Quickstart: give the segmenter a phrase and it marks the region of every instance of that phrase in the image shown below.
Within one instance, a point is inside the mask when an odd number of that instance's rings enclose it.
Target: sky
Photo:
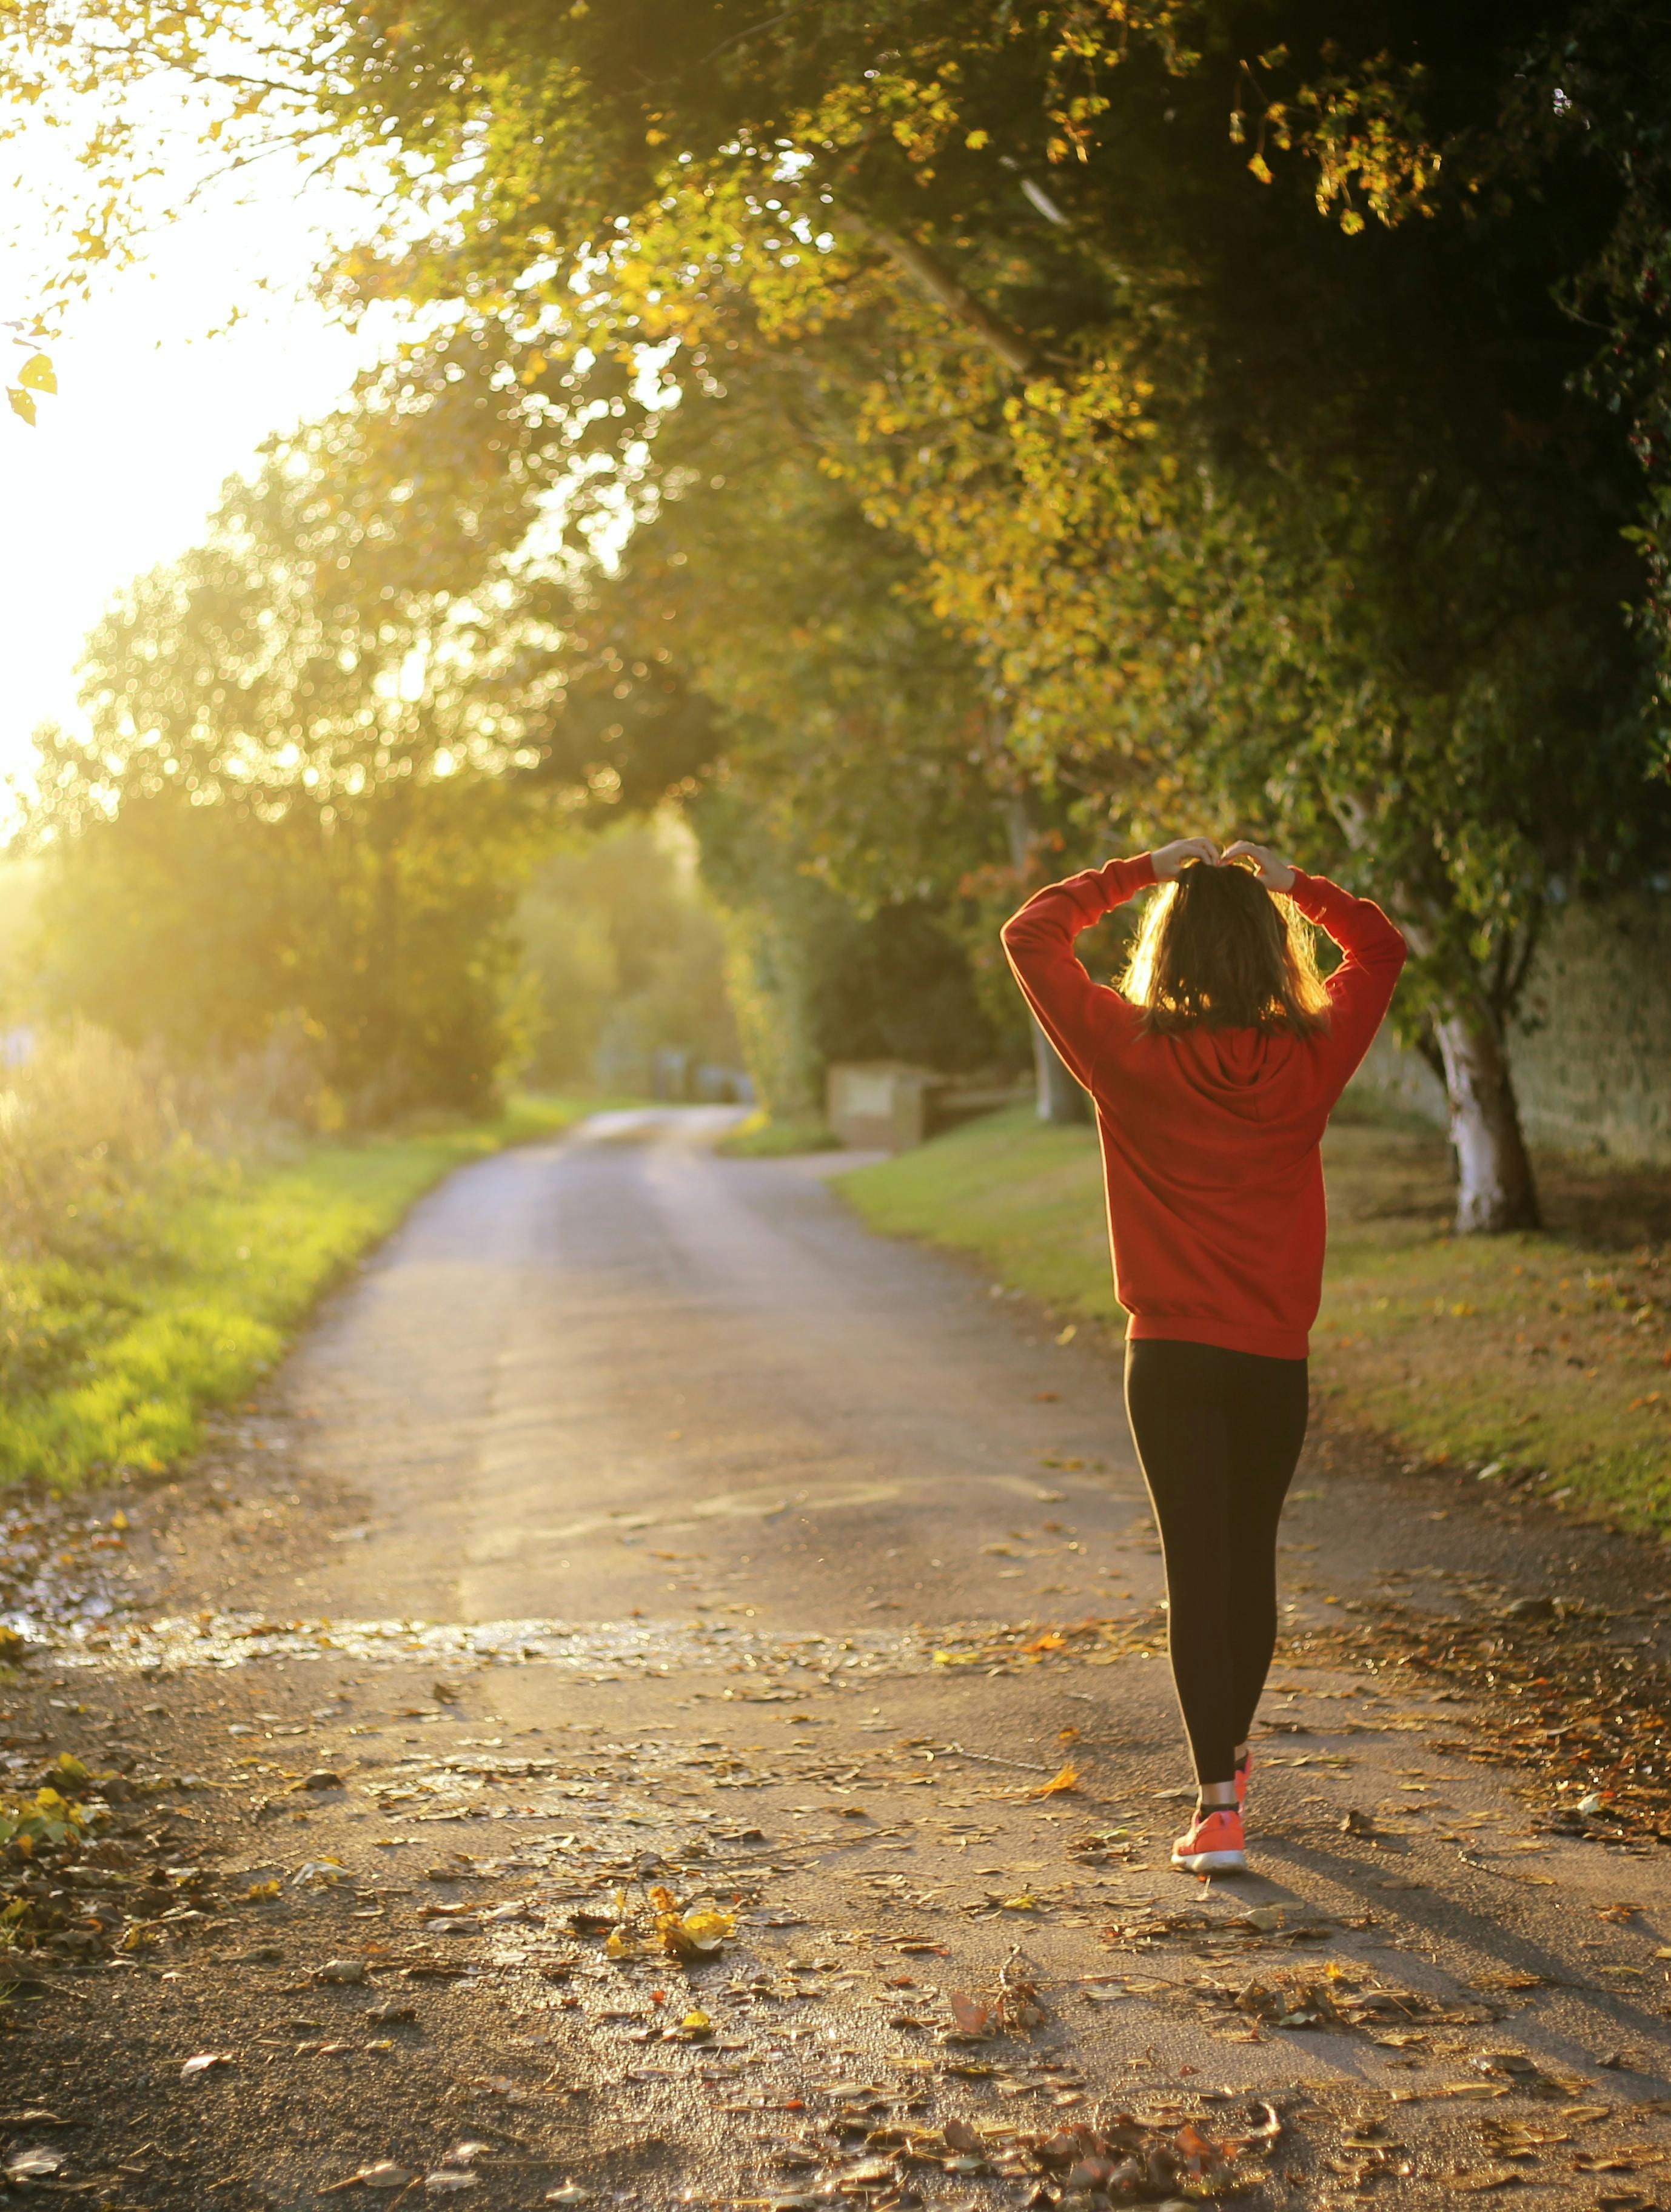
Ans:
[[[0,781],[27,776],[34,755],[30,733],[42,720],[76,720],[76,667],[86,633],[126,580],[193,544],[226,477],[248,466],[264,436],[326,410],[379,350],[375,327],[352,333],[301,295],[309,270],[350,211],[328,184],[302,192],[298,168],[276,159],[147,240],[138,264],[111,277],[95,300],[73,309],[51,349],[59,393],[40,398],[33,429],[0,406]],[[0,322],[27,312],[28,242],[0,243]]]

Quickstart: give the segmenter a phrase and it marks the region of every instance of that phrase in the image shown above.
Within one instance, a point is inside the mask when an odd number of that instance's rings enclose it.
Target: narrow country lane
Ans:
[[[1500,2187],[1622,2212],[1671,2202],[1671,1856],[1647,1832],[1559,1802],[1534,1755],[1488,1764],[1515,1680],[1571,1667],[1660,1665],[1660,1554],[1318,1430],[1285,1525],[1286,1633],[1261,1718],[1247,1881],[1196,1884],[1165,1863],[1188,1780],[1158,1627],[1159,1565],[1109,1359],[953,1261],[871,1237],[829,1188],[841,1158],[748,1163],[714,1155],[723,1111],[617,1114],[459,1172],[327,1306],[262,1401],[229,1421],[204,1465],[138,1510],[131,1622],[42,1656],[8,1692],[13,1724],[117,1768],[106,1881],[138,1933],[107,1960],[37,1954],[29,2032],[0,2045],[52,2179],[108,2205],[301,2212],[339,2190],[530,2205],[993,2208],[1088,2201],[1424,2207]],[[1429,1618],[1478,1622],[1502,1680],[1404,1665]]]
[[[871,1237],[829,1199],[823,1179],[836,1156],[760,1164],[716,1159],[711,1143],[734,1117],[723,1110],[601,1115],[571,1144],[512,1151],[455,1177],[367,1273],[292,1364],[285,1397],[302,1419],[303,1463],[351,1488],[369,1534],[302,1566],[284,1601],[305,1610],[476,1621],[553,1616],[581,1622],[685,1614],[694,1595],[769,1626],[873,1627],[902,1612],[930,1620],[1017,1613],[1046,1593],[1054,1611],[1087,1608],[1106,1585],[1109,1560],[1077,1537],[1042,1534],[1054,1492],[1085,1486],[1045,1459],[1098,1470],[1083,1501],[1097,1539],[1130,1521],[1143,1500],[1128,1440],[1101,1364],[1068,1363],[1022,1337],[948,1265]],[[982,1552],[1026,1524],[1039,1559],[1026,1566]]]

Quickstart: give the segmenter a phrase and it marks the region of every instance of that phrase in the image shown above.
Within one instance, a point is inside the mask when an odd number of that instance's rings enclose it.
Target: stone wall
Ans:
[[[1650,893],[1597,906],[1573,904],[1553,919],[1536,960],[1510,1051],[1527,1135],[1534,1144],[1573,1152],[1597,1153],[1624,1162],[1671,1164],[1671,895]],[[1443,1090],[1419,1056],[1400,1048],[1384,1030],[1352,1085],[1445,1123]]]

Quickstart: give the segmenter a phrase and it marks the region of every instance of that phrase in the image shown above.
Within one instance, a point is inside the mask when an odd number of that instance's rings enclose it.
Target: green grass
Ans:
[[[300,1143],[286,1156],[191,1164],[133,1200],[129,1236],[111,1258],[5,1263],[0,1269],[0,1483],[33,1477],[67,1488],[92,1474],[160,1471],[197,1443],[203,1410],[245,1392],[277,1358],[300,1320],[353,1262],[397,1224],[415,1200],[456,1166],[507,1146],[556,1133],[594,1107],[575,1101],[520,1097],[496,1121],[359,1141]]]
[[[775,1117],[763,1109],[751,1113],[744,1122],[721,1139],[717,1148],[721,1155],[736,1158],[777,1158],[838,1148],[841,1140],[819,1115]]]
[[[1123,1328],[1123,1315],[1114,1293],[1096,1138],[1088,1129],[1042,1127],[1029,1107],[988,1115],[895,1158],[840,1175],[832,1186],[853,1203],[872,1228],[977,1255],[1005,1287],[1023,1292],[1054,1312]]]
[[[1340,1113],[1324,1143],[1332,1231],[1322,1306],[1313,1339],[1313,1372],[1336,1420],[1375,1428],[1429,1460],[1488,1466],[1628,1526],[1671,1529],[1671,1243],[1666,1237],[1670,1176],[1595,1170],[1552,1156],[1537,1162],[1551,1230],[1543,1234],[1456,1240],[1449,1234],[1449,1170],[1443,1139],[1418,1124],[1357,1110]],[[1099,1161],[1091,1132],[1044,1128],[1024,1109],[993,1115],[893,1160],[848,1173],[836,1182],[870,1225],[975,1255],[1003,1286],[1028,1295],[1060,1319],[1123,1332],[1108,1264]]]

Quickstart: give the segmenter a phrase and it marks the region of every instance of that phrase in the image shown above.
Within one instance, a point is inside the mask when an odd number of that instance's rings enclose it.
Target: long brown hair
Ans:
[[[1204,1024],[1210,1028],[1289,1029],[1303,1036],[1328,1026],[1328,1010],[1309,924],[1287,898],[1270,892],[1245,866],[1190,863],[1150,900],[1121,986],[1126,996],[1146,1010],[1146,1029],[1166,1032]]]

